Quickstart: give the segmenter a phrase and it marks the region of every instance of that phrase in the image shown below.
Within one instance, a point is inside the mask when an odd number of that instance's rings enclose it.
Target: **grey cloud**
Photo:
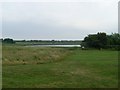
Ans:
[[[83,2],[85,3],[4,3],[3,6],[3,37],[12,37],[16,39],[83,39],[85,35],[89,34],[90,33],[95,33],[99,31],[103,31],[109,33],[113,32],[117,32],[117,8],[111,5],[112,4],[98,3],[89,3]]]

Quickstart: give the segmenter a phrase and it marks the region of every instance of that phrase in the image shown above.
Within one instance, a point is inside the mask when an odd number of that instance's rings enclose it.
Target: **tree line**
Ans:
[[[2,43],[7,44],[14,44],[27,45],[80,45],[81,44],[81,40],[14,40],[10,38],[4,38],[6,39],[1,39]]]
[[[103,49],[107,48],[111,48],[120,50],[120,34],[118,33],[113,33],[110,35],[105,34],[107,33],[101,32],[103,33],[99,32],[96,34],[90,34],[86,37],[84,39],[82,42],[82,46],[86,47],[87,48],[95,48],[100,49],[105,48]]]
[[[90,34],[84,38],[85,39],[81,42],[82,41],[63,41],[49,40],[33,40],[25,41],[27,40],[16,41],[10,38],[0,39],[0,42],[1,40],[3,44],[4,43],[15,44],[17,42],[21,42],[32,43],[32,44],[36,42],[40,42],[36,44],[56,44],[56,45],[59,44],[73,44],[71,45],[75,44],[78,45],[79,43],[82,47],[87,48],[92,48],[101,49],[105,49],[110,48],[120,50],[120,34],[118,33],[113,33],[110,35],[108,35],[104,32],[99,32],[96,34]]]

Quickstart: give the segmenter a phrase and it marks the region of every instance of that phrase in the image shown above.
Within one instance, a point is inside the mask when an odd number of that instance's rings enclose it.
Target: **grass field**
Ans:
[[[102,51],[96,50],[82,50],[78,48],[43,48],[33,47],[13,46],[3,46],[3,58],[2,56],[3,64],[3,88],[113,88],[118,87],[118,52],[116,51],[100,50]]]

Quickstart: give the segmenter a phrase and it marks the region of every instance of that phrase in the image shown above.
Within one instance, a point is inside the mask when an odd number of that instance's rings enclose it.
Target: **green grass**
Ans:
[[[3,88],[114,88],[118,86],[118,52],[116,51],[111,51],[101,50],[103,51],[95,50],[85,50],[66,48],[31,48],[19,46],[14,47],[6,46],[7,47],[3,47],[3,58],[7,58],[8,60],[13,57],[9,62],[4,59],[3,62]],[[21,59],[26,58],[26,64],[20,63],[15,63],[15,58],[17,57],[18,58],[20,53],[21,54],[22,54]],[[30,59],[34,54],[34,52],[37,57],[41,57],[41,60],[44,62],[41,64],[37,64],[35,58]],[[49,56],[55,55],[59,56],[59,58],[54,57],[45,59],[46,55]],[[49,62],[50,59],[53,62]],[[22,48],[22,53],[19,51],[21,51]],[[27,58],[28,59],[30,60],[28,62]],[[12,63],[12,60],[13,60],[14,63]]]
[[[0,90],[2,87],[2,82],[1,84],[2,80],[2,43],[0,41]]]

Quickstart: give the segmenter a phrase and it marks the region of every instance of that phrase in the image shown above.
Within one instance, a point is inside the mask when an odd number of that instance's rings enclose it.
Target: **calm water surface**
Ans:
[[[30,46],[26,46],[29,47],[81,47],[81,45],[32,45]]]

